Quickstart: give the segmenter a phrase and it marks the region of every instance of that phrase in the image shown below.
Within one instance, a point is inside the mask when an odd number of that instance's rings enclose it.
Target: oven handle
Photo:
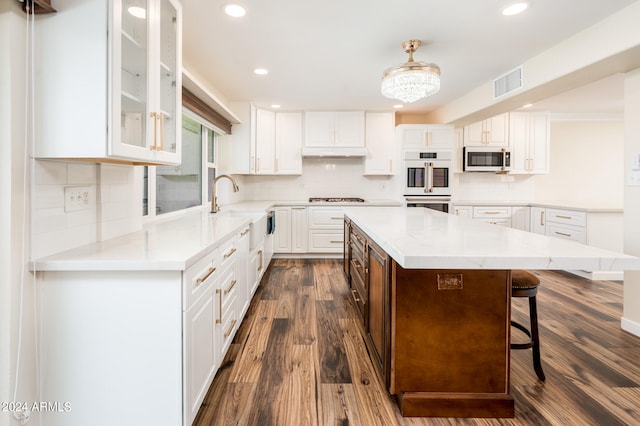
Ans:
[[[426,172],[426,186],[424,191],[425,193],[429,193],[433,192],[433,188],[432,184],[433,178],[433,162],[425,162]]]
[[[405,201],[408,202],[430,202],[428,203],[437,202],[447,202],[447,203],[451,201],[451,199],[449,198],[429,197],[425,199],[424,197],[419,197],[415,198],[409,197],[405,197]]]

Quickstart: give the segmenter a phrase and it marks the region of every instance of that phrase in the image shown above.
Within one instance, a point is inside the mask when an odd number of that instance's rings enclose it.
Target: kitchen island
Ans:
[[[508,228],[499,227],[426,209],[395,207],[381,209],[350,207],[345,210],[345,268],[352,290],[354,301],[362,317],[366,341],[384,384],[397,401],[403,416],[464,417],[513,417],[514,402],[510,392],[510,326],[511,270],[516,269],[640,269],[639,258]]]

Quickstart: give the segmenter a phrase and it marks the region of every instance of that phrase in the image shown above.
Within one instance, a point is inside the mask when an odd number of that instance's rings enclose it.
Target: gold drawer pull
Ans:
[[[556,231],[555,233],[559,235],[566,236],[566,237],[570,237],[573,235],[569,234]]]
[[[226,289],[224,291],[225,296],[227,294],[233,289],[237,282],[235,279],[231,281],[230,286]]]
[[[344,243],[344,241],[342,240],[330,240],[330,243]]]
[[[222,322],[222,293],[220,289],[216,289],[215,293],[219,295],[219,318],[215,320],[216,325],[217,324],[221,324]]]
[[[226,332],[225,330],[224,336],[225,338],[229,337],[229,336],[233,330],[237,321],[238,320],[232,320],[232,321],[228,330]]]
[[[572,217],[571,216],[561,215],[556,215],[557,218],[566,219],[572,219]]]
[[[243,236],[247,234],[250,230],[251,229],[247,228],[239,235]]]
[[[354,289],[351,290],[352,294],[353,298],[354,298],[355,302],[360,302],[360,300],[357,296],[357,291]]]
[[[196,280],[197,285],[196,286],[196,287],[203,283],[205,281],[215,272],[216,268],[214,267],[209,267],[209,268],[206,274]]]
[[[484,212],[484,214],[488,214],[492,215],[499,214],[502,212],[496,211],[488,211]]]
[[[343,220],[343,217],[331,217],[332,220]]]
[[[232,248],[229,252],[224,255],[224,259],[227,259],[228,258],[236,252],[236,248]]]

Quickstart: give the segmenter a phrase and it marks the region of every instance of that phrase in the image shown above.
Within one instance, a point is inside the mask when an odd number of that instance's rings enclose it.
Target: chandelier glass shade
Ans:
[[[430,96],[438,92],[440,88],[440,68],[435,64],[421,62],[413,60],[413,54],[422,43],[418,40],[411,40],[403,43],[403,48],[405,52],[409,54],[409,60],[405,63],[385,70],[382,77],[381,91],[382,95],[388,98],[400,100],[405,103],[411,103],[423,98]]]

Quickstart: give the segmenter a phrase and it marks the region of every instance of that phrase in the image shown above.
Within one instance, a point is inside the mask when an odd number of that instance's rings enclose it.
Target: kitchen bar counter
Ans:
[[[345,209],[345,230],[350,230],[344,265],[350,283],[354,301],[363,319],[364,337],[378,371],[390,394],[396,397],[402,416],[457,417],[514,417],[514,401],[510,391],[510,351],[511,269],[640,269],[640,258],[509,228],[501,227],[427,209],[399,207],[350,207]]]
[[[561,240],[519,230],[482,223],[466,218],[425,209],[406,208],[402,207],[369,208],[347,207],[344,212],[402,267],[412,269],[450,268],[463,269],[538,269],[561,270],[581,269],[588,270],[613,270],[640,269],[640,258],[613,252],[565,240]]]

